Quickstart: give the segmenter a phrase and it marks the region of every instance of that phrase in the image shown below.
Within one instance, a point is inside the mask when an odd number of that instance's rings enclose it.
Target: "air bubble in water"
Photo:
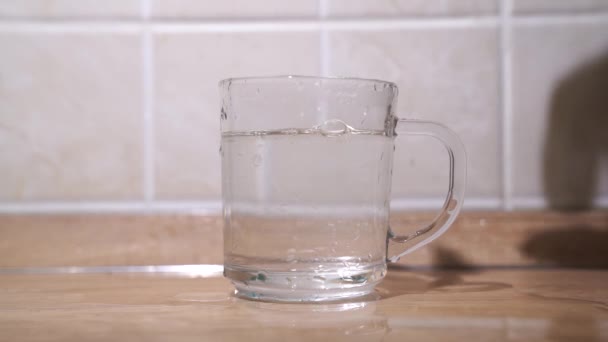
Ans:
[[[326,136],[337,136],[349,133],[353,129],[341,120],[337,119],[332,119],[326,121],[322,124],[316,127],[320,132],[322,134]]]

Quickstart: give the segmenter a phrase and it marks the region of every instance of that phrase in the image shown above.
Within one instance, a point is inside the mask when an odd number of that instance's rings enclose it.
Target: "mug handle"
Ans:
[[[421,135],[434,137],[443,143],[449,155],[449,188],[442,209],[432,222],[425,227],[407,235],[395,235],[389,225],[387,241],[387,254],[389,245],[399,244],[402,251],[392,256],[387,256],[387,261],[396,262],[403,256],[431,242],[447,231],[457,217],[463,205],[466,179],[466,152],[460,139],[453,131],[441,124],[434,122],[417,120],[399,119],[394,134]],[[422,235],[429,235],[425,239],[419,240]]]

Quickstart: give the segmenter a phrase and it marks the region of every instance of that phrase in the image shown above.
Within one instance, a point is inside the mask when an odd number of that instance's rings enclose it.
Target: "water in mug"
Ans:
[[[387,201],[391,178],[393,139],[381,131],[363,131],[353,129],[341,121],[331,120],[322,126],[306,129],[287,129],[271,131],[226,132],[222,136],[222,154],[224,210],[231,214],[226,216],[224,248],[226,275],[234,281],[238,290],[255,297],[257,291],[266,293],[270,290],[310,292],[310,296],[333,290],[348,296],[355,292],[368,292],[384,277],[389,205]]]

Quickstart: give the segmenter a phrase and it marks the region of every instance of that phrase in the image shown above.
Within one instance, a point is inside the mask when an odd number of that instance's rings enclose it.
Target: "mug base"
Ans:
[[[324,291],[297,291],[270,289],[265,288],[243,287],[235,285],[235,296],[241,298],[250,300],[274,302],[286,302],[290,303],[299,302],[333,302],[359,298],[368,296],[374,293],[374,288],[376,284],[372,284],[359,287],[355,289]]]
[[[296,302],[314,302],[337,301],[369,295],[374,292],[374,287],[383,280],[386,270],[386,263],[378,263],[349,268],[326,269],[322,272],[306,270],[298,271],[282,271],[276,270],[270,271],[270,267],[259,267],[253,268],[236,265],[224,265],[224,276],[233,282],[236,288],[235,296],[242,298],[265,301]]]

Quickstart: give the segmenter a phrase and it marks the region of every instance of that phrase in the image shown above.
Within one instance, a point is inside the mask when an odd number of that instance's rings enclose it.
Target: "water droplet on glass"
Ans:
[[[296,255],[296,250],[292,248],[287,250],[287,254],[286,261],[289,263],[293,263],[297,262]]]
[[[326,278],[322,276],[315,276],[314,275],[313,280],[321,282],[325,282]]]
[[[263,160],[262,156],[258,153],[256,153],[253,159],[253,163],[255,166],[259,166],[261,165]]]

